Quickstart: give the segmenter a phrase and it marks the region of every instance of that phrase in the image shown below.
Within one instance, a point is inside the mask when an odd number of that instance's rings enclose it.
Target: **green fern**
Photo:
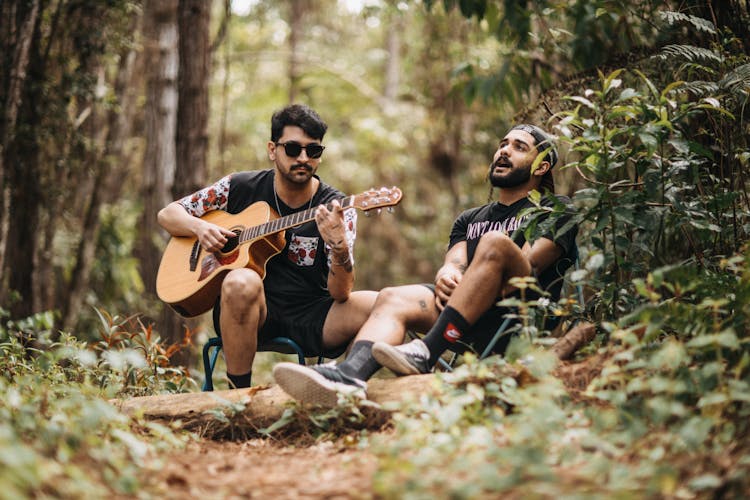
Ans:
[[[699,31],[711,34],[716,34],[716,29],[713,23],[712,23],[706,19],[678,12],[670,11],[660,13],[661,20],[665,22],[670,26],[681,24],[689,24]]]
[[[707,62],[711,62],[720,64],[724,62],[724,57],[713,50],[690,45],[678,45],[674,44],[663,47],[661,53],[657,54],[655,58],[668,61],[674,58],[687,62],[694,63]]]
[[[725,89],[741,102],[746,102],[750,96],[750,63],[747,63],[734,68],[725,75],[719,82],[719,86],[723,89]]]

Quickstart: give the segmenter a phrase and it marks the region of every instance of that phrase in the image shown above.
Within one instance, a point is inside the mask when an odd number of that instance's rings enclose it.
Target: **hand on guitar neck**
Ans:
[[[335,248],[336,240],[343,232],[343,228],[333,228],[340,219],[337,212],[350,208],[366,211],[397,205],[403,196],[400,189],[393,187],[368,191],[323,205],[285,216],[281,218],[266,202],[256,202],[237,214],[230,214],[221,210],[214,210],[199,218],[191,216],[178,204],[174,203],[163,210],[168,217],[159,216],[163,227],[173,235],[164,251],[157,276],[156,289],[160,299],[169,304],[179,313],[189,318],[210,310],[219,294],[223,278],[230,270],[245,267],[255,270],[261,277],[265,277],[266,262],[285,247],[285,229],[316,219],[322,235]],[[320,222],[316,213],[320,213]]]

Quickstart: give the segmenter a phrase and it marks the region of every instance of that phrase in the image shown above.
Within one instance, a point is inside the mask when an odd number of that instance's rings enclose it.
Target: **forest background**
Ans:
[[[0,3],[0,99],[3,105],[0,127],[0,309],[5,355],[4,384],[17,388],[22,376],[81,381],[66,365],[86,362],[98,389],[121,395],[195,389],[197,348],[212,333],[208,317],[186,322],[155,298],[155,274],[167,237],[154,223],[160,207],[233,171],[270,167],[265,152],[272,112],[290,102],[306,102],[330,124],[320,176],[345,192],[356,193],[372,187],[397,185],[405,194],[395,213],[360,219],[357,249],[357,289],[376,289],[395,284],[431,281],[444,252],[451,223],[461,209],[483,203],[488,197],[487,166],[501,136],[516,121],[538,123],[557,135],[563,157],[555,173],[558,193],[573,196],[579,209],[581,266],[570,279],[587,290],[585,308],[566,303],[549,306],[596,323],[598,334],[593,349],[617,349],[618,357],[590,391],[651,429],[683,423],[692,446],[730,458],[720,473],[695,472],[695,491],[734,491],[745,486],[734,467],[747,467],[749,267],[747,263],[749,134],[746,113],[750,83],[750,19],[746,0],[632,1],[583,0],[526,2],[491,0],[440,1],[332,0],[247,1],[7,0]],[[525,324],[528,338],[543,345],[550,334],[533,328],[531,316]],[[20,417],[6,394],[9,423]],[[75,357],[59,347],[80,346]],[[679,451],[661,443],[661,454]],[[20,441],[33,439],[13,428]],[[724,447],[708,451],[715,438]],[[49,375],[51,364],[64,374]]]

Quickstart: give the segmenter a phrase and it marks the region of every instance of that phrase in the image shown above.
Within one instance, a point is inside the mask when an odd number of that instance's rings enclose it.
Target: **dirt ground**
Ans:
[[[269,439],[251,439],[243,442],[202,440],[189,444],[187,448],[160,459],[166,464],[149,482],[160,498],[173,499],[238,499],[242,498],[305,499],[368,499],[374,497],[372,484],[377,465],[376,457],[348,443],[344,440],[320,442],[311,446],[295,446],[288,443],[281,444]],[[603,359],[597,355],[578,363],[563,363],[557,370],[557,376],[561,378],[574,398],[601,370]]]
[[[197,498],[206,499],[272,498],[297,499],[363,499],[372,498],[372,476],[376,468],[376,462],[373,456],[356,448],[330,442],[323,442],[307,447],[298,447],[281,446],[265,439],[254,439],[244,442],[218,442],[205,440],[190,444],[187,449],[168,457],[162,457],[166,464],[153,481],[160,498],[175,499]]]

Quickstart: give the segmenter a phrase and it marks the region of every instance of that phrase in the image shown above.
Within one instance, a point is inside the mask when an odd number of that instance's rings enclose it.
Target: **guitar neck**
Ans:
[[[240,233],[239,238],[240,243],[252,240],[269,234],[273,234],[315,219],[316,206],[303,211],[274,219],[262,224],[245,229]],[[339,200],[342,208],[351,208],[354,197],[348,196]],[[332,209],[331,204],[327,203],[327,208]]]

